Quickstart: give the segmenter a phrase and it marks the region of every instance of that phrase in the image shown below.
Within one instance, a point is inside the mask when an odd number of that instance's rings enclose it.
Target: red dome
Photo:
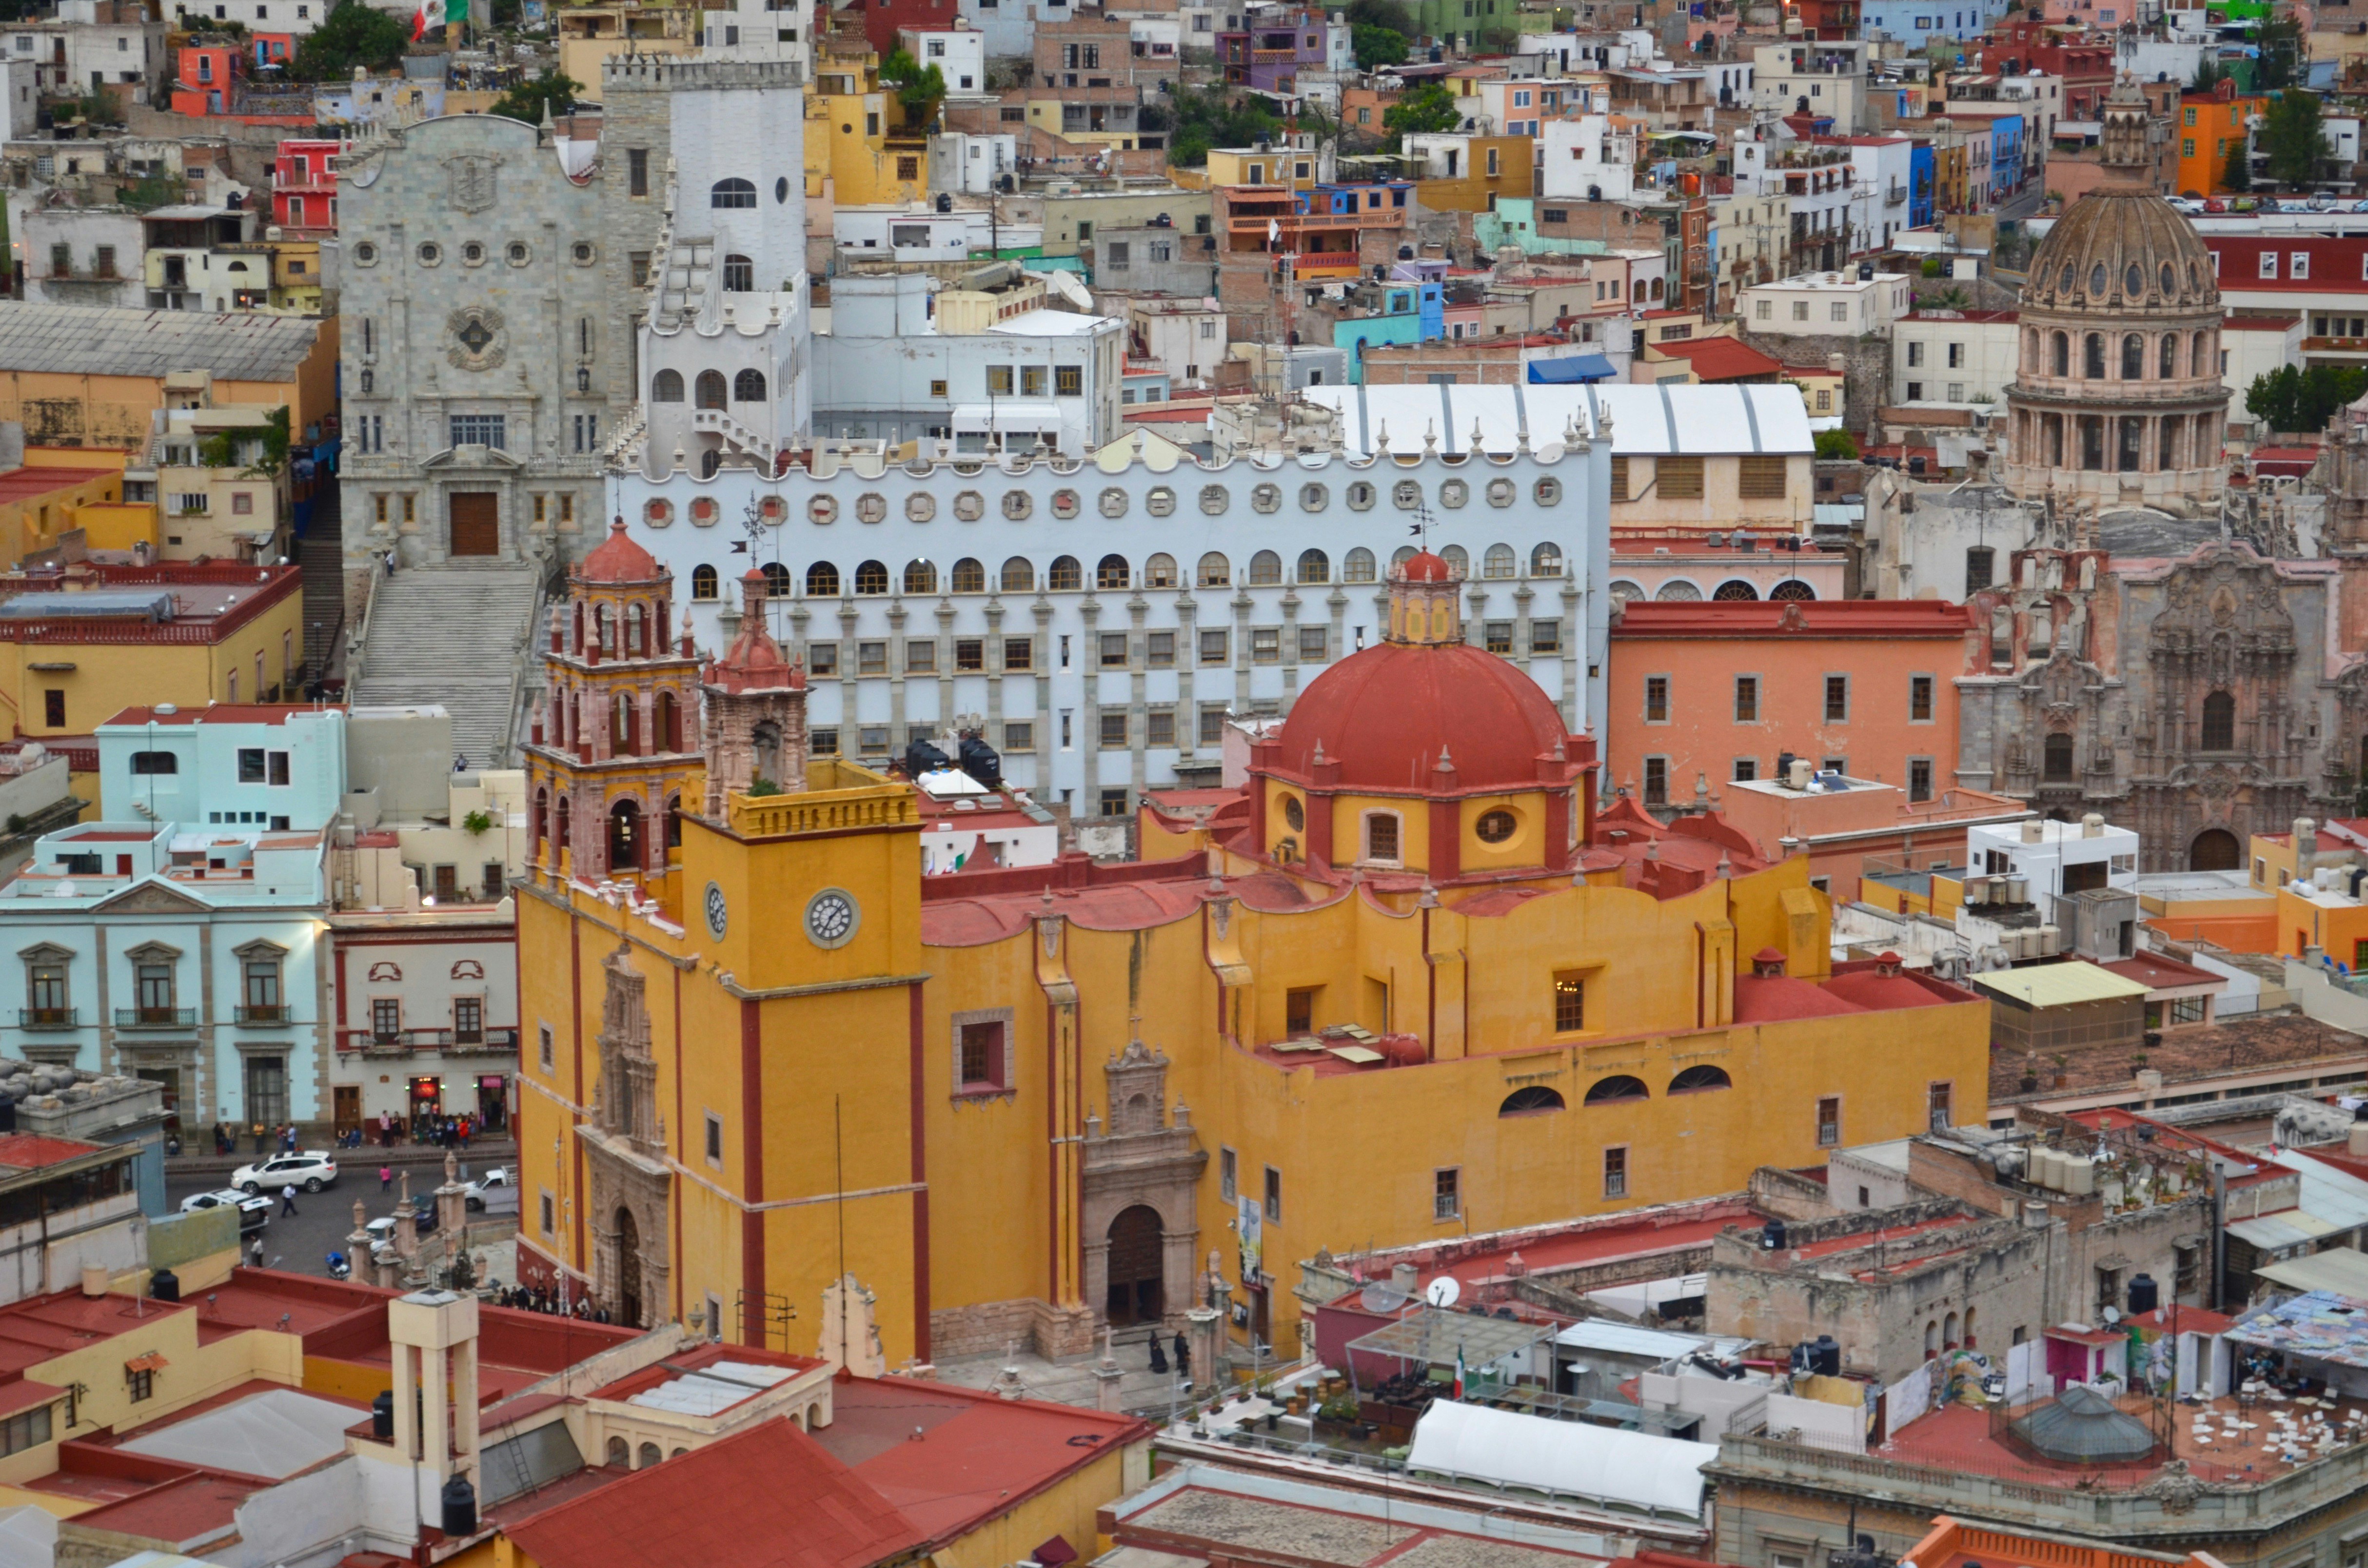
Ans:
[[[1443,558],[1424,549],[1406,561],[1399,570],[1404,581],[1414,583],[1445,583],[1453,580],[1453,569]]]
[[[649,552],[628,537],[626,522],[620,517],[612,521],[610,536],[585,558],[575,574],[582,582],[618,584],[655,582],[665,575],[664,570]]]
[[[1568,741],[1560,712],[1536,682],[1511,665],[1468,643],[1436,646],[1385,643],[1359,652],[1323,672],[1295,702],[1279,735],[1278,767],[1301,778],[1312,778],[1319,743],[1325,762],[1338,765],[1337,788],[1440,794],[1541,787],[1538,759]],[[1443,746],[1453,773],[1436,774]]]

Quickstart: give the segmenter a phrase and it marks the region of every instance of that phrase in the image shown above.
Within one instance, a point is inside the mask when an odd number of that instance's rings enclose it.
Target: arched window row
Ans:
[[[1347,551],[1337,568],[1326,551],[1312,548],[1300,552],[1287,572],[1282,556],[1271,550],[1259,551],[1240,569],[1223,552],[1206,552],[1194,562],[1189,583],[1174,555],[1157,551],[1144,558],[1139,570],[1124,555],[1113,552],[1098,558],[1089,571],[1077,556],[1059,555],[1041,570],[1028,557],[1010,556],[995,571],[974,557],[962,557],[943,571],[928,560],[915,560],[894,574],[883,562],[869,562],[856,569],[851,591],[858,595],[886,594],[897,584],[905,594],[1031,593],[1041,585],[1049,591],[1156,589],[1228,587],[1238,582],[1251,586],[1371,585],[1381,581],[1375,552],[1360,545]],[[804,568],[804,593],[809,597],[838,597],[849,580],[836,562],[816,562]],[[1558,545],[1548,542],[1533,547],[1527,559],[1530,574],[1561,577],[1565,558]],[[1508,545],[1489,547],[1486,574],[1503,579],[1520,575],[1521,558]],[[702,565],[692,570],[692,597],[701,600],[718,597],[722,579],[715,566]],[[1460,546],[1447,546],[1446,557],[1461,565],[1469,560]],[[1741,593],[1721,592],[1720,597],[1757,597],[1757,591],[1745,585]],[[791,578],[785,568],[767,567],[768,575],[782,573],[781,592]],[[1411,547],[1395,559],[1411,556]]]

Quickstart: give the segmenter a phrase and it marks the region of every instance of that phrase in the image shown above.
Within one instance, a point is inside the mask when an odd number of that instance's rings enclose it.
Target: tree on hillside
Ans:
[[[2333,154],[2323,127],[2322,108],[2317,95],[2292,87],[2277,95],[2269,108],[2261,135],[2269,173],[2273,179],[2290,187],[2305,187],[2314,181],[2323,162]]]
[[[1408,42],[1406,35],[1393,28],[1366,24],[1354,24],[1351,30],[1352,51],[1359,69],[1370,72],[1387,66],[1402,64],[1406,57]]]
[[[317,28],[302,40],[289,69],[293,79],[316,82],[349,80],[358,66],[375,74],[396,69],[410,40],[408,30],[398,18],[361,0],[342,0],[330,10]]]
[[[948,91],[941,69],[934,64],[924,67],[901,47],[892,51],[879,68],[880,80],[894,87],[904,116],[904,123],[908,130],[926,131],[932,122]]]
[[[516,84],[493,105],[489,112],[539,126],[546,110],[554,118],[569,111],[582,85],[556,71],[546,69],[538,77]]]
[[[1384,112],[1383,126],[1390,134],[1394,147],[1401,145],[1406,135],[1452,131],[1462,125],[1462,116],[1452,95],[1440,83],[1431,82],[1405,95]]]
[[[1281,131],[1281,122],[1264,100],[1245,95],[1228,99],[1222,92],[1199,92],[1179,88],[1175,95],[1175,132],[1169,141],[1169,163],[1179,167],[1203,166],[1210,148],[1249,145],[1262,138],[1272,138]]]
[[[2253,40],[2258,52],[2253,85],[2256,91],[2271,92],[2300,84],[2305,53],[2302,26],[2297,19],[2288,17],[2266,20],[2254,33]]]
[[[1385,28],[1410,39],[1417,35],[1417,24],[1412,10],[1399,0],[1352,0],[1346,9],[1346,18],[1353,26],[1366,26]]]
[[[2275,431],[2305,435],[2322,431],[2336,412],[2368,392],[2368,367],[2320,363],[2305,369],[2289,365],[2259,376],[2246,392],[2246,411]]]
[[[2191,91],[2199,94],[2209,94],[2214,92],[2224,74],[2216,62],[2208,56],[2200,59],[2196,74],[2190,86]]]

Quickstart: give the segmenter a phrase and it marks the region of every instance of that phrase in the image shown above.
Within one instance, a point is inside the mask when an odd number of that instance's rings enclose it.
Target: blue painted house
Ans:
[[[1908,226],[1913,229],[1930,226],[1934,222],[1936,174],[1933,150],[1929,141],[1919,139],[1913,143],[1911,150]]]

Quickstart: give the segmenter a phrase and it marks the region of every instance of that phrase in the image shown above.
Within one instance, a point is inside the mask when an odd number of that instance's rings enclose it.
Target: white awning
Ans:
[[[1517,1487],[1622,1507],[1700,1519],[1704,1506],[1702,1468],[1719,1455],[1717,1446],[1437,1400],[1417,1424],[1407,1466],[1410,1471],[1426,1471],[1505,1488]]]

